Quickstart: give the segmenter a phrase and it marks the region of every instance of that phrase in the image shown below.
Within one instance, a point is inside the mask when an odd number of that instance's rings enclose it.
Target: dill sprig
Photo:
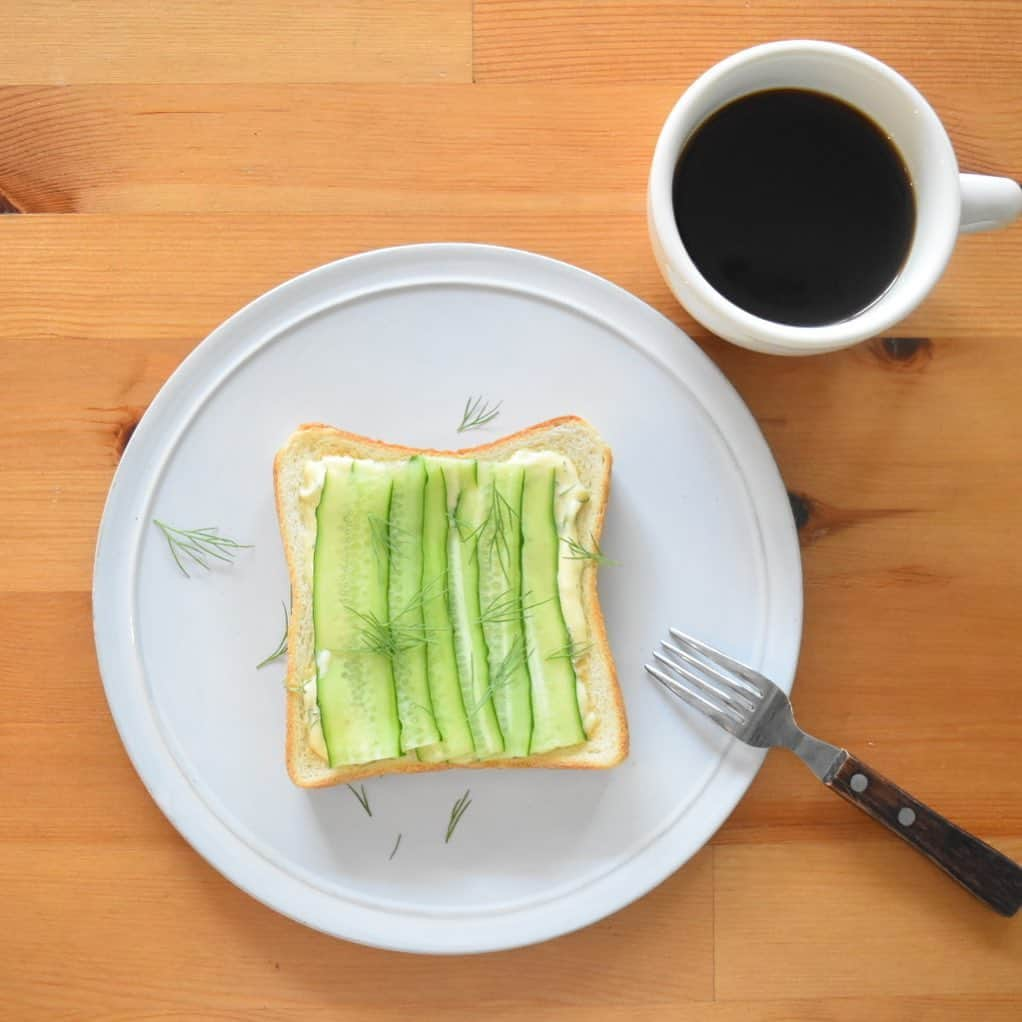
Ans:
[[[377,654],[392,659],[398,654],[427,644],[430,640],[424,625],[416,623],[402,624],[393,619],[381,620],[374,612],[365,613],[348,606],[349,611],[363,623],[359,633],[362,645],[353,652]]]
[[[351,783],[346,785],[368,816],[372,817],[372,813],[364,784],[360,785],[357,790]]]
[[[493,421],[498,417],[502,404],[502,400],[492,404],[482,396],[476,397],[470,396],[465,405],[461,422],[457,429],[458,434],[464,432],[479,428]]]
[[[474,717],[493,696],[496,692],[510,684],[515,680],[515,673],[527,662],[527,652],[521,636],[516,636],[507,653],[500,662],[490,673],[489,683],[486,690],[481,696],[475,705],[467,713],[468,718]]]
[[[522,618],[525,613],[550,601],[552,597],[542,601],[528,602],[531,591],[521,594],[515,593],[512,589],[497,595],[480,611],[479,624],[497,624],[514,622]]]
[[[389,560],[393,553],[389,521],[374,514],[368,514],[370,528],[371,544],[380,580],[385,583]]]
[[[516,670],[527,662],[527,652],[523,638],[516,635],[507,653],[491,674],[490,689],[497,689],[503,687],[511,681]]]
[[[391,852],[388,857],[388,861],[392,861],[395,856],[401,843],[402,838],[402,834],[398,833],[395,843]]]
[[[593,642],[582,643],[569,642],[564,646],[552,652],[545,658],[546,660],[565,659],[575,660],[585,656],[593,647]]]
[[[218,527],[208,527],[189,530],[176,528],[158,519],[153,519],[154,524],[160,529],[167,541],[168,546],[176,564],[186,577],[190,577],[184,562],[190,561],[206,570],[210,569],[210,558],[227,563],[232,563],[238,549],[250,548],[250,544],[243,544],[219,535]]]
[[[282,600],[282,606],[284,617],[284,625],[282,637],[275,650],[266,658],[256,665],[256,670],[260,669],[285,655],[287,651],[288,629],[289,625],[287,605]]]
[[[519,516],[518,512],[499,491],[493,479],[485,517],[478,527],[469,534],[468,540],[477,539],[476,545],[472,552],[473,557],[478,555],[479,543],[485,541],[488,559],[491,566],[495,557],[506,582],[510,582],[511,551],[509,539],[510,530],[515,527],[515,521]]]
[[[373,544],[383,553],[390,555],[395,554],[397,545],[396,538],[396,533],[402,530],[388,519],[370,512],[368,516]]]
[[[387,561],[401,554],[403,545],[406,541],[416,538],[408,530],[396,524],[390,519],[370,513],[368,517],[371,535],[371,541],[378,568],[382,574],[385,570]]]
[[[481,529],[481,525],[474,528],[462,518],[458,516],[456,509],[454,510],[448,510],[447,514],[449,527],[454,528],[458,531],[459,536],[463,542],[468,543],[477,538]]]
[[[592,548],[587,548],[575,539],[568,537],[561,537],[561,541],[568,547],[569,552],[568,559],[581,560],[588,560],[600,565],[614,564],[618,563],[605,556],[594,536],[591,536]]]
[[[399,653],[425,645],[432,641],[427,628],[421,621],[404,621],[408,616],[422,609],[423,605],[433,598],[446,595],[446,574],[441,574],[421,588],[398,613],[385,620],[381,619],[373,612],[365,613],[349,606],[348,610],[363,623],[359,632],[362,646],[352,652],[380,654],[392,659]]]
[[[445,844],[449,843],[461,819],[471,804],[470,790],[467,790],[454,804],[452,808],[445,838]]]

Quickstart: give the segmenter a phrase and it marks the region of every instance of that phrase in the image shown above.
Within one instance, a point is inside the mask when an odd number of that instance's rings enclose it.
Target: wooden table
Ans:
[[[95,533],[112,473],[138,419],[170,372],[218,322],[269,286],[314,265],[371,247],[427,240],[473,240],[525,247],[587,267],[637,293],[687,329],[740,389],[775,451],[801,521],[807,611],[797,702],[805,726],[870,758],[876,766],[1016,858],[1022,858],[1022,673],[1018,665],[1022,596],[1022,227],[963,239],[937,292],[892,336],[834,355],[794,361],[754,355],[714,340],[679,309],[659,277],[646,242],[642,195],[653,142],[666,111],[695,74],[736,48],[792,35],[828,38],[863,47],[913,79],[945,120],[966,170],[1022,175],[1022,4],[1015,0],[884,2],[508,2],[355,0],[305,3],[6,0],[0,61],[0,209],[0,284],[2,516],[0,819],[0,1014],[13,1020],[78,1019],[585,1020],[1014,1020],[1022,1017],[1022,925],[994,916],[879,828],[818,786],[791,757],[772,756],[739,808],[706,849],[654,893],[597,926],[539,947],[481,957],[440,960],[383,953],[330,939],[279,917],[227,883],[186,845],[150,800],[122,750],[104,699],[92,646],[89,590]]]

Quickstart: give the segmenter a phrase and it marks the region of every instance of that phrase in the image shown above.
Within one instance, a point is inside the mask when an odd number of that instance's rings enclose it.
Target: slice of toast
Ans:
[[[612,457],[610,449],[589,423],[579,417],[567,416],[547,421],[482,446],[454,451],[414,449],[364,437],[322,424],[304,424],[293,434],[274,459],[274,477],[277,511],[291,580],[292,608],[288,635],[286,763],[294,784],[309,788],[329,786],[383,774],[420,772],[454,768],[513,768],[536,767],[595,769],[613,767],[628,754],[628,730],[624,707],[598,598],[596,563],[587,564],[582,576],[582,593],[592,645],[576,668],[597,720],[585,744],[530,757],[451,764],[420,762],[414,754],[357,765],[332,768],[310,749],[300,684],[316,671],[312,611],[311,544],[305,542],[299,495],[305,462],[330,455],[377,460],[402,460],[418,454],[503,462],[519,450],[549,451],[568,457],[575,464],[581,483],[592,495],[578,513],[578,534],[599,541],[609,492]]]

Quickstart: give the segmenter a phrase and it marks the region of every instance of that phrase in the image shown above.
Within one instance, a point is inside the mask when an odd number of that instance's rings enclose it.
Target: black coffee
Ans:
[[[916,214],[911,181],[900,154],[882,130],[861,112],[830,96],[802,89],[775,89],[741,97],[713,114],[690,138],[679,158],[673,184],[674,214],[682,242],[702,275],[720,293],[754,315],[784,324],[810,326],[839,322],[864,310],[885,292],[902,268],[913,237]]]

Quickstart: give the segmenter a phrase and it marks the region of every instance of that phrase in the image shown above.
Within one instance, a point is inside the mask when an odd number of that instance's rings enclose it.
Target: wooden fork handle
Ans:
[[[960,828],[912,796],[850,753],[833,774],[825,779],[824,783],[888,828],[927,857],[974,895],[1003,916],[1014,916],[1022,903],[1022,867],[978,838]]]

